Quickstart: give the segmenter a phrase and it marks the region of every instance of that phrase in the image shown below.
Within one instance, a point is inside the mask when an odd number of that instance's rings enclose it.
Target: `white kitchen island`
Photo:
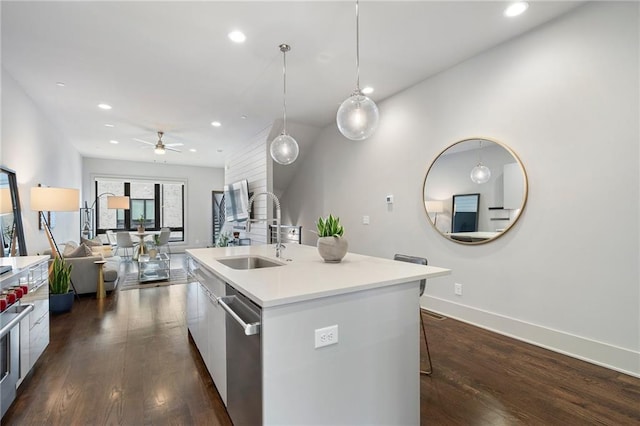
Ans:
[[[261,308],[259,373],[261,385],[259,405],[262,424],[332,424],[420,424],[419,363],[419,280],[449,275],[450,270],[348,253],[340,264],[323,263],[315,247],[291,244],[284,251],[283,258],[276,259],[274,245],[215,248],[187,250],[190,268],[199,282],[190,284],[187,315],[190,332],[234,421],[231,393],[227,394],[228,385],[236,386],[229,365],[238,354],[226,351],[229,344],[228,327],[234,327],[234,320],[222,310],[216,300],[233,288]],[[244,256],[256,256],[284,264],[282,266],[245,270],[233,269],[217,260]],[[323,341],[338,342],[317,348],[316,330],[337,326],[337,331],[321,332]]]

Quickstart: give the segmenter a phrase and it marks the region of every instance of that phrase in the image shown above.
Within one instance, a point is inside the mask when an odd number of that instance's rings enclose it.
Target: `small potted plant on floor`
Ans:
[[[341,262],[342,258],[346,255],[348,248],[348,241],[343,237],[344,229],[338,217],[333,217],[331,214],[325,219],[321,217],[318,219],[317,226],[318,239],[317,244],[318,252],[325,262],[332,263],[336,263]]]
[[[64,258],[60,257],[54,257],[52,268],[49,278],[49,308],[52,313],[59,313],[68,312],[72,309],[74,297],[74,292],[70,289],[72,265],[65,262]]]

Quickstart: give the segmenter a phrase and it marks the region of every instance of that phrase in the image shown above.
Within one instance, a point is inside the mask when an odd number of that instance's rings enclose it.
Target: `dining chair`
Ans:
[[[127,249],[132,249],[132,254],[129,256],[132,260],[133,250],[135,246],[132,240],[129,232],[117,232],[116,235],[117,246],[116,255],[120,249],[124,249],[124,256],[127,257]]]
[[[159,251],[162,246],[166,247],[166,249],[169,255],[171,254],[169,243],[170,235],[171,237],[171,232],[170,228],[162,228],[158,236],[158,241],[157,246]]]

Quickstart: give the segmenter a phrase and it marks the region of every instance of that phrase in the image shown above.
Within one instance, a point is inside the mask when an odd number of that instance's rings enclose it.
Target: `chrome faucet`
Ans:
[[[275,248],[276,248],[276,257],[280,258],[282,254],[282,250],[286,247],[281,243],[281,232],[280,227],[281,223],[281,212],[280,203],[276,195],[268,190],[264,192],[260,192],[255,194],[250,197],[248,207],[249,212],[251,212],[253,203],[255,198],[259,195],[266,195],[272,198],[276,208],[276,217],[274,220],[276,227],[276,240],[277,240]],[[246,226],[246,232],[250,232],[251,222],[256,222],[269,221],[265,219],[252,219],[248,218]]]

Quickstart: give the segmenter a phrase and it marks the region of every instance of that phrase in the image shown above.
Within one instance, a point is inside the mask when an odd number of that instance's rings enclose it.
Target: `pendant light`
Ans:
[[[349,98],[344,101],[338,109],[336,119],[338,128],[343,135],[349,139],[354,140],[364,140],[371,136],[377,128],[379,116],[378,108],[372,100],[361,92],[359,85],[359,7],[358,0],[356,0],[356,88]]]
[[[470,177],[473,182],[477,184],[483,184],[489,181],[490,177],[491,177],[491,173],[490,169],[482,164],[481,157],[482,141],[479,141],[480,147],[479,157],[479,161],[477,165],[471,169]]]
[[[283,128],[282,133],[273,140],[270,147],[270,153],[273,160],[282,165],[288,165],[292,163],[297,159],[299,151],[298,144],[294,138],[287,134],[286,127],[286,52],[290,51],[291,47],[286,44],[282,44],[278,47],[283,54]]]

